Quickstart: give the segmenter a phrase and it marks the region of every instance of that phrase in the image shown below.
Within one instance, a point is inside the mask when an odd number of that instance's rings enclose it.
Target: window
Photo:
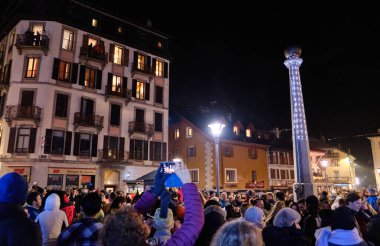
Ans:
[[[26,153],[28,152],[29,142],[30,133],[31,129],[29,128],[19,128],[18,131],[18,136],[17,140],[16,153]]]
[[[334,174],[334,178],[339,178],[340,177],[339,170],[334,170],[333,172]]]
[[[133,160],[148,160],[148,141],[144,140],[132,139],[130,141],[130,154],[129,158]]]
[[[120,112],[121,108],[120,105],[115,104],[111,104],[111,115],[110,124],[114,126],[120,126]]]
[[[156,88],[155,93],[155,102],[161,104],[163,104],[163,87],[159,86],[154,87]]]
[[[279,163],[282,164],[286,164],[286,157],[284,152],[280,152],[279,155]]]
[[[32,31],[34,35],[38,35],[36,34],[39,33],[41,34],[43,32],[44,28],[44,26],[40,24],[34,24],[32,27]]]
[[[53,154],[57,154],[62,155],[64,150],[64,131],[61,131],[53,130],[52,135],[52,148],[51,153]]]
[[[162,48],[162,44],[159,40],[157,43],[157,47],[160,48]]]
[[[150,144],[150,160],[155,161],[166,161],[166,158],[167,144],[163,142],[155,142],[151,141]]]
[[[89,36],[88,40],[87,45],[93,47],[94,47],[98,42],[99,41],[93,38],[90,38]]]
[[[141,99],[145,99],[145,83],[140,81],[137,81],[136,88],[136,98]]]
[[[90,157],[91,149],[91,144],[90,146],[91,140],[91,135],[89,134],[80,133],[79,151],[79,156]]]
[[[192,128],[191,127],[187,127],[186,130],[186,138],[191,138],[192,136]]]
[[[69,30],[64,29],[63,32],[62,45],[62,49],[70,51],[72,51],[74,46],[74,32]]]
[[[196,147],[194,146],[189,146],[187,149],[187,156],[190,157],[196,157]]]
[[[27,66],[25,76],[25,78],[37,78],[39,66],[40,58],[34,57],[28,57],[27,60]]]
[[[226,157],[232,157],[233,155],[233,147],[230,145],[224,145],[223,148],[223,155]]]
[[[137,59],[137,69],[140,70],[145,71],[145,56],[144,56],[140,54],[138,54]]]
[[[70,77],[70,73],[71,63],[66,62],[62,61],[60,61],[59,68],[58,79],[62,81],[69,81]]]
[[[117,29],[118,33],[122,33],[123,29],[120,25]]]
[[[191,182],[196,183],[200,182],[199,181],[199,169],[189,169],[190,176],[191,178]]]
[[[257,173],[255,169],[253,172],[252,170],[252,182],[258,181],[257,180]]]
[[[248,138],[252,137],[251,132],[251,130],[250,129],[246,129],[246,137],[250,137]]]
[[[225,169],[225,182],[228,183],[236,183],[237,181],[237,169]]]
[[[91,23],[92,27],[97,27],[98,23],[97,19],[92,19],[92,22]]]
[[[248,157],[251,159],[256,159],[257,157],[257,149],[254,147],[249,147],[248,150]]]
[[[85,71],[84,84],[85,87],[94,88],[95,88],[95,84],[96,72],[97,70],[89,68],[86,67]]]
[[[159,77],[163,77],[163,75],[164,63],[161,61],[156,60],[155,69],[155,76]]]
[[[175,129],[175,139],[179,139],[180,135],[180,131],[177,127],[177,129]]]
[[[122,160],[124,159],[125,143],[125,138],[121,137],[120,138],[118,137],[104,135],[103,148],[103,159],[116,160]]]
[[[286,176],[286,170],[280,170],[281,177],[279,178],[284,179],[288,178]]]
[[[333,159],[331,160],[332,166],[339,166],[339,159]]]
[[[274,169],[270,169],[270,178],[272,179],[276,179],[276,170]]]
[[[121,93],[121,89],[122,77],[114,75],[113,74],[112,81],[112,91],[115,92]]]
[[[114,48],[114,50],[113,63],[121,65],[122,63],[123,52],[123,48],[115,45]]]
[[[294,179],[295,178],[294,171],[295,170],[290,170],[290,179]]]
[[[163,124],[162,120],[163,116],[162,118],[162,113],[155,113],[155,117],[154,121],[155,125],[154,126],[154,130],[157,132],[162,132],[162,124]]]
[[[67,95],[58,93],[56,96],[55,114],[56,118],[57,117],[67,118],[68,112],[68,108],[69,96]]]
[[[44,141],[44,153],[47,154],[64,155],[62,154],[68,155],[72,154],[71,153],[71,148],[72,132],[68,131],[54,130],[50,129],[46,129]]]

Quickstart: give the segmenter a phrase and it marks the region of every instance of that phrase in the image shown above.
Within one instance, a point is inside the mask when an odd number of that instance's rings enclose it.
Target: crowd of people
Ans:
[[[282,192],[257,192],[250,190],[243,194],[222,192],[219,197],[215,192],[198,190],[196,185],[191,182],[189,171],[184,167],[176,170],[176,174],[183,184],[181,188],[165,188],[165,181],[170,174],[163,172],[161,165],[155,174],[154,184],[150,190],[139,194],[125,194],[121,192],[109,192],[94,189],[46,190],[35,184],[30,190],[24,177],[16,173],[9,173],[0,178],[0,245],[102,245],[107,246],[130,245],[138,246],[153,245],[181,245],[185,246],[196,245],[228,246],[249,245],[265,246],[288,245],[302,246],[371,245],[380,245],[380,200],[375,189],[370,189],[360,193],[352,191],[346,194],[338,194],[332,197],[325,191],[318,197],[313,195],[294,201],[290,194]]]

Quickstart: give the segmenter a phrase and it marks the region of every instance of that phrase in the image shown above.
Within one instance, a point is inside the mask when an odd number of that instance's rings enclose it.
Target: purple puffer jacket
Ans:
[[[184,198],[184,205],[186,209],[185,214],[184,221],[180,229],[175,232],[165,245],[166,246],[175,246],[179,245],[184,246],[192,246],[194,245],[203,226],[204,222],[202,203],[196,185],[192,183],[188,183],[183,185],[182,189]],[[134,207],[139,213],[146,213],[155,205],[156,199],[151,192],[145,192],[141,198]]]

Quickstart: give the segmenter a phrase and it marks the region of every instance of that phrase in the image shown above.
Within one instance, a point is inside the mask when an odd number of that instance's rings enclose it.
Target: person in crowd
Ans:
[[[266,194],[267,200],[270,205],[271,208],[274,206],[275,202],[274,198],[274,194],[271,192],[267,192]],[[270,210],[270,209],[268,210],[269,212]]]
[[[334,201],[331,206],[331,209],[334,210],[340,207],[344,206],[344,202],[345,204],[343,196],[339,195],[337,195]],[[343,199],[343,202],[340,201]]]
[[[294,201],[290,203],[289,208],[290,208],[300,213],[301,214],[299,210],[299,208],[297,202],[294,202]]]
[[[380,199],[378,199],[376,203],[378,209],[377,212],[378,212],[377,215],[373,216],[370,221],[368,225],[368,240],[376,245],[380,245]]]
[[[52,193],[47,197],[44,208],[44,211],[39,214],[35,220],[40,226],[42,234],[43,244],[45,246],[56,245],[59,236],[62,230],[69,226],[68,220],[65,212],[59,209],[60,205],[60,198],[56,193]]]
[[[230,204],[225,207],[225,210],[227,214],[227,220],[236,219],[234,218],[239,218],[241,217],[241,213],[240,209],[241,203],[237,202],[235,198],[235,200],[234,202]]]
[[[155,230],[154,236],[153,237],[149,239],[150,244],[155,245],[162,245],[166,243],[171,237],[171,230],[173,229],[175,222],[174,224],[174,219],[172,209],[169,208],[167,213],[167,217],[165,218],[160,217],[160,208],[157,208],[155,212],[154,218],[153,221],[153,226]]]
[[[276,215],[279,211],[285,207],[285,205],[284,201],[279,201],[277,202],[276,202],[274,206],[272,208],[272,210],[271,210],[266,218],[266,221],[265,221],[267,225],[270,224],[268,225],[273,225],[273,222]]]
[[[36,192],[37,191],[33,191],[28,194],[27,201],[28,206],[27,206],[29,217],[32,221],[34,221],[40,212],[40,208],[42,203],[42,199],[40,193]]]
[[[250,245],[259,246],[263,246],[262,236],[259,229],[253,224],[249,222],[242,219],[237,219],[224,224],[217,232],[212,239],[211,246],[252,246]]]
[[[221,196],[219,200],[220,206],[221,208],[225,208],[225,206],[227,206],[229,204],[227,194],[226,192],[222,192]]]
[[[163,164],[161,164],[156,173],[153,186],[150,191],[145,192],[134,207],[123,209],[108,217],[105,222],[100,234],[100,241],[103,246],[127,245],[140,246],[147,245],[146,240],[149,234],[149,228],[144,222],[140,214],[144,214],[150,210],[154,205],[156,201],[156,197],[160,196],[161,202],[159,214],[160,218],[167,218],[168,208],[170,200],[170,195],[165,186],[165,182],[169,174],[162,172]],[[202,215],[202,203],[195,184],[191,182],[190,174],[188,170],[180,165],[175,172],[183,184],[182,188],[184,199],[184,205],[186,209],[186,214],[181,228],[176,231],[164,245],[166,246],[176,245],[189,246],[194,244],[200,232],[204,222],[204,218]]]
[[[307,216],[304,220],[303,230],[305,234],[309,241],[309,245],[314,245],[315,243],[315,239],[314,235],[316,230],[320,227],[319,204],[319,200],[318,199],[315,195],[311,195],[306,198],[306,202]]]
[[[367,244],[360,235],[356,227],[356,221],[353,212],[349,209],[345,207],[338,207],[333,213],[331,228],[328,226],[317,230],[315,234],[316,241],[315,246],[341,246],[345,245],[356,246],[367,246]]]
[[[284,192],[280,191],[279,191],[275,193],[276,201],[284,201],[285,203],[285,196]]]
[[[265,216],[262,209],[258,207],[254,206],[251,206],[246,212],[244,216],[245,220],[246,220],[252,223],[258,227],[261,231],[265,226],[265,224],[264,220]]]
[[[276,215],[273,222],[273,226],[268,226],[264,228],[263,233],[263,239],[266,246],[281,246],[285,245],[298,246],[309,246],[308,241],[300,227],[299,223],[301,219],[301,215],[296,211],[290,208],[282,208]]]
[[[60,233],[57,246],[76,245],[97,245],[98,239],[98,235],[100,230],[103,226],[103,224],[98,222],[95,217],[97,213],[101,210],[101,197],[95,192],[91,192],[84,197],[82,205],[82,210],[85,216],[79,222],[75,223]]]
[[[369,188],[368,191],[368,198],[366,199],[368,203],[369,204],[370,204],[375,211],[378,211],[377,201],[378,199],[377,194],[378,196],[376,189],[374,188]]]
[[[367,228],[366,223],[362,224],[362,222],[360,225],[357,219],[360,218],[361,220],[361,216],[367,217],[367,215],[362,211],[362,204],[363,202],[359,194],[355,192],[351,192],[347,194],[346,199],[346,207],[343,208],[347,210],[354,216],[355,220],[355,226],[357,229],[361,238],[362,237],[364,236],[363,233],[366,234],[367,232]],[[368,221],[369,223],[369,219],[368,217]]]
[[[225,223],[227,215],[225,210],[220,207],[220,204],[212,204],[210,199],[206,204],[204,208],[204,224],[201,231],[199,236],[195,244],[195,246],[199,246],[210,245],[212,238],[219,228]]]
[[[21,206],[26,201],[28,194],[28,186],[24,177],[15,172],[11,172],[0,178],[0,245],[5,246],[37,246],[41,245],[41,235],[38,226],[27,217]]]
[[[115,198],[112,203],[110,207],[110,214],[114,214],[115,213],[121,209],[125,208],[126,206],[126,201],[125,197],[121,196],[119,196]]]
[[[70,226],[73,223],[75,215],[75,208],[74,204],[70,201],[68,194],[67,194],[64,192],[62,192],[63,199],[63,203],[60,207],[62,211],[64,211],[67,217]]]
[[[115,200],[117,196],[118,195],[114,192],[111,192],[109,202],[107,204],[103,203],[103,205],[102,209],[105,215],[109,214],[110,212],[110,208],[112,204],[113,200]]]

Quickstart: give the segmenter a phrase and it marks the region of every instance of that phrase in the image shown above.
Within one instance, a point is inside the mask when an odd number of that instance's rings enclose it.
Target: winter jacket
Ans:
[[[0,246],[37,246],[41,245],[41,235],[38,226],[32,221],[28,218],[24,210],[17,204],[5,203],[0,202]]]
[[[203,213],[202,204],[196,185],[192,183],[187,183],[183,185],[182,189],[184,200],[184,205],[186,209],[184,221],[180,229],[176,231],[166,243],[165,246],[172,246],[176,245],[187,246],[193,246],[202,228],[204,221]],[[151,208],[155,205],[156,199],[151,192],[144,192],[143,196],[142,196],[134,207],[138,212],[144,214],[150,211]]]
[[[371,218],[371,220],[368,225],[368,240],[376,245],[380,245],[380,214],[377,215]]]
[[[303,231],[294,227],[278,227],[269,225],[265,228],[264,228],[262,233],[265,246],[282,246],[286,245],[297,246],[308,246],[308,241],[303,232]]]
[[[212,239],[217,230],[225,223],[226,219],[226,211],[220,207],[215,205],[207,206],[204,210],[204,224],[201,232],[196,242],[195,246],[199,246],[210,245]]]

